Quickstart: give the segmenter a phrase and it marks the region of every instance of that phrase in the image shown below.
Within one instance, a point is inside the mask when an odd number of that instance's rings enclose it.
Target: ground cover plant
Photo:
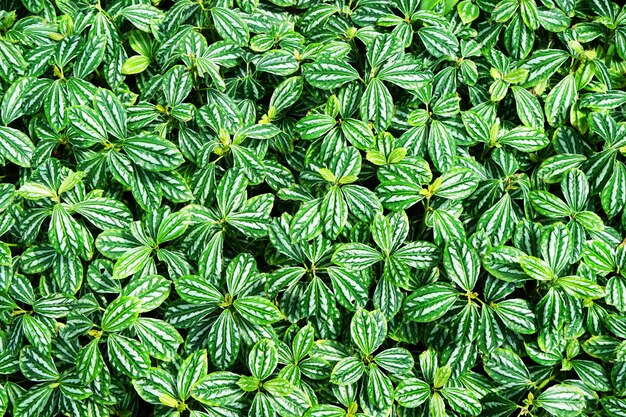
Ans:
[[[109,416],[210,417],[626,416],[626,118],[626,8],[608,0],[336,0],[0,0],[0,414],[17,417],[105,417]]]

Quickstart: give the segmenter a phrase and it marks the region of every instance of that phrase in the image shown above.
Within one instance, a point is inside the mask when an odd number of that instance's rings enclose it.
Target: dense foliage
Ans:
[[[81,416],[229,417],[484,416],[626,416],[626,21],[626,8],[608,0],[177,0],[1,0],[0,11],[0,413],[16,417]]]

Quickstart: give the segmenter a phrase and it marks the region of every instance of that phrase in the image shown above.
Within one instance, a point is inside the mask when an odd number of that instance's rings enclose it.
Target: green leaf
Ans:
[[[540,49],[533,53],[530,59],[525,62],[524,67],[529,69],[528,77],[523,84],[524,87],[531,87],[536,85],[545,80],[549,79],[561,66],[570,56],[566,51],[555,49]]]
[[[32,77],[23,77],[14,82],[5,92],[0,108],[0,112],[2,115],[2,120],[5,125],[7,125],[21,116],[25,113],[26,107],[25,109],[26,100],[29,95],[30,91],[35,85],[39,85],[36,78]],[[45,87],[44,83],[40,84]]]
[[[104,230],[112,228],[121,228],[126,226],[133,220],[132,215],[127,207],[121,202],[117,200],[99,197],[82,201],[72,206],[73,211],[77,212],[87,219],[92,224],[100,229]]]
[[[80,229],[80,225],[72,218],[64,207],[60,203],[53,206],[48,235],[50,242],[55,249],[61,254],[71,257],[75,256],[83,245],[82,236]]]
[[[391,122],[394,112],[394,106],[393,99],[388,89],[383,82],[378,79],[373,79],[368,85],[361,100],[359,108],[361,119],[366,122],[372,122],[374,126],[377,130],[383,130],[387,128]]]
[[[426,383],[416,378],[409,378],[401,381],[398,385],[395,392],[395,399],[398,403],[400,405],[407,408],[416,408],[427,400],[430,396],[430,386]]]
[[[282,50],[276,50],[267,52],[257,61],[256,66],[257,71],[265,72],[278,75],[285,76],[289,75],[298,70],[299,64],[293,54]]]
[[[85,346],[80,349],[76,358],[76,368],[79,378],[85,383],[89,383],[98,377],[104,369],[104,360],[98,346],[98,339],[94,339]]]
[[[235,300],[233,304],[236,310],[244,319],[256,324],[262,325],[269,324],[279,321],[282,317],[280,310],[266,298],[259,296],[249,296],[241,298]]]
[[[348,385],[358,381],[361,377],[365,370],[363,362],[354,357],[350,356],[340,360],[334,367],[329,380],[334,384],[341,385]]]
[[[31,161],[35,147],[32,141],[27,135],[20,131],[12,128],[0,126],[0,156],[19,166],[26,167],[30,167]]]
[[[195,275],[193,276],[184,276],[176,281],[176,290],[180,297],[189,303],[198,304],[202,304],[208,307],[216,308],[222,301],[223,297],[220,291],[206,279]]]
[[[173,67],[164,74],[162,81],[163,91],[167,104],[173,107],[182,103],[191,91],[192,87],[192,82],[191,77],[185,67],[179,65]]]
[[[96,108],[104,120],[107,132],[119,139],[123,139],[126,137],[127,123],[127,116],[126,111],[119,99],[109,90],[104,89],[98,89],[94,97],[94,108]]]
[[[570,209],[567,204],[557,197],[546,191],[537,190],[539,191],[532,191],[529,196],[533,207],[541,214],[550,218],[556,218],[565,217],[570,214]]]
[[[20,352],[20,369],[23,375],[28,379],[32,381],[42,382],[47,381],[54,381],[59,378],[60,375],[56,367],[52,357],[48,354],[44,354],[32,346],[25,346]]]
[[[216,193],[217,204],[222,214],[225,215],[237,210],[242,206],[247,196],[246,193],[246,189],[248,182],[245,177],[240,171],[232,169],[227,171],[220,181]]]
[[[8,81],[15,77],[17,75],[23,75],[27,65],[27,63],[23,56],[20,49],[16,46],[4,39],[0,40],[0,57],[2,57],[2,63],[0,67],[0,76],[4,79]],[[11,22],[10,17],[8,22]]]
[[[192,391],[198,384],[202,377],[206,377],[208,366],[207,349],[203,349],[195,352],[190,355],[183,362],[178,373],[176,381],[176,387],[182,398],[185,399],[192,395]]]
[[[221,7],[214,7],[210,10],[216,30],[222,38],[233,42],[239,46],[243,46],[247,44],[249,40],[249,31],[248,26],[237,11]]]
[[[156,24],[163,19],[164,15],[158,8],[145,4],[135,4],[137,5],[128,6],[121,10],[120,15],[124,17],[136,27],[145,32],[150,31],[150,26]]]
[[[43,316],[56,318],[65,317],[71,310],[73,304],[76,300],[71,295],[56,293],[58,294],[51,294],[38,298],[33,305],[33,311]]]
[[[183,235],[187,229],[190,222],[190,213],[182,211],[181,212],[177,212],[167,215],[160,223],[156,238],[156,244],[162,244],[166,242],[171,241]]]
[[[612,390],[609,380],[606,375],[604,370],[601,365],[595,362],[587,360],[572,360],[571,362],[574,370],[584,383],[591,388],[595,390],[604,392]]]
[[[423,72],[421,67],[417,63],[406,60],[394,62],[388,65],[384,65],[378,73],[378,78],[396,85],[401,88],[408,90],[416,89],[422,87],[429,79],[427,73]]]
[[[71,107],[68,112],[68,120],[71,126],[75,129],[76,133],[71,139],[75,142],[79,142],[84,145],[90,145],[107,140],[107,134],[104,122],[100,115],[95,111],[87,107],[79,106]]]
[[[155,171],[155,172],[172,170],[182,164],[184,160],[183,156],[173,143],[150,134],[142,134],[130,138],[124,141],[124,149],[133,162],[149,171]]]
[[[550,415],[559,416],[576,416],[581,414],[585,406],[585,399],[582,390],[576,386],[561,384],[550,387],[542,392],[536,399],[537,405],[547,411]]]
[[[147,246],[137,246],[125,252],[117,261],[114,266],[113,273],[113,279],[123,279],[142,270],[151,259],[152,248]]]
[[[359,307],[364,307],[368,299],[367,286],[361,277],[358,272],[353,272],[340,268],[330,267],[327,271],[331,280],[333,291],[337,300],[342,306],[351,311]]]
[[[591,280],[578,276],[565,276],[563,277],[559,277],[556,283],[561,287],[569,294],[574,297],[587,299],[600,298],[605,295],[605,290],[600,286]]]
[[[110,334],[107,341],[109,362],[115,370],[131,378],[138,378],[146,375],[149,369],[150,361],[148,354],[144,347],[136,340],[117,334]]]
[[[140,317],[133,325],[138,337],[149,354],[154,358],[166,361],[172,360],[175,356],[179,346],[183,341],[182,337],[174,327],[165,321],[157,319]]]
[[[209,334],[208,341],[208,350],[212,361],[219,369],[225,369],[234,362],[239,351],[240,343],[240,334],[239,329],[234,320],[233,315],[230,311],[224,310],[214,323]]]
[[[339,407],[332,405],[322,404],[318,404],[312,406],[304,415],[304,417],[341,417],[345,416],[345,410]]]
[[[263,380],[270,376],[276,367],[278,362],[278,354],[273,342],[268,339],[263,339],[256,343],[250,352],[248,359],[248,362],[252,375],[259,380]]]
[[[269,396],[262,392],[260,392],[255,395],[250,407],[250,411],[251,415],[271,415],[276,412],[270,401]]]
[[[359,308],[352,319],[350,329],[352,340],[366,356],[375,351],[383,342],[387,333],[387,322],[381,312],[377,310],[369,312]]]
[[[325,230],[329,236],[336,237],[342,230],[347,222],[348,214],[348,207],[338,186],[333,186],[322,201],[320,206],[321,212],[321,220],[325,226]]]
[[[549,140],[544,132],[533,127],[527,127],[519,126],[508,131],[502,136],[498,140],[501,144],[510,146],[522,152],[535,152],[544,148],[549,144]]]
[[[608,280],[606,287],[606,302],[611,305],[615,306],[620,312],[626,311],[626,279],[619,277],[613,277]]]
[[[269,381],[265,384],[269,393],[272,394],[269,398],[272,405],[279,414],[290,416],[299,416],[304,415],[305,411],[310,408],[311,403],[307,395],[304,391],[285,380],[276,377],[276,379]],[[282,393],[285,395],[278,395]]]
[[[608,243],[600,240],[592,240],[585,243],[585,246],[583,252],[583,258],[586,264],[595,271],[601,274],[606,274],[612,272],[615,268],[615,258],[614,251]]]
[[[446,271],[448,275],[458,286],[467,291],[472,291],[480,273],[480,260],[477,253],[464,241],[453,240],[447,244],[444,253],[443,260]]]
[[[119,332],[133,325],[136,321],[139,315],[140,309],[140,300],[134,297],[119,297],[110,303],[105,310],[101,323],[102,330],[108,332]]]
[[[543,281],[550,281],[556,278],[556,276],[550,265],[542,259],[530,256],[522,256],[519,258],[519,262],[524,271],[530,276],[535,279]]]
[[[382,255],[375,249],[367,245],[359,243],[349,243],[339,247],[333,255],[333,262],[339,266],[354,270],[360,270],[368,267],[383,259]]]
[[[32,200],[38,200],[44,198],[55,198],[57,192],[45,185],[37,183],[27,182],[21,186],[19,190],[17,190],[17,194],[27,199]]]
[[[506,327],[517,333],[526,334],[531,334],[536,331],[535,316],[530,307],[527,301],[519,299],[512,299],[499,302],[492,307],[496,314],[504,323]]]
[[[448,402],[452,409],[460,413],[466,413],[470,415],[480,415],[482,409],[480,401],[476,397],[476,396],[469,391],[461,388],[447,387],[441,389],[441,394]]]
[[[528,385],[532,382],[530,374],[527,368],[519,356],[511,350],[501,349],[497,349],[489,355],[488,359],[484,363],[485,372],[497,383],[505,387],[523,387]]]
[[[313,63],[303,65],[302,72],[305,80],[314,87],[322,89],[335,89],[351,81],[359,79],[359,74],[349,63],[339,60],[325,59]]]
[[[374,218],[371,228],[372,237],[375,242],[380,249],[385,253],[389,254],[391,250],[392,240],[392,234],[391,225],[388,219],[381,214],[377,214]]]
[[[82,51],[82,52],[76,61],[73,70],[73,75],[79,78],[84,78],[98,68],[102,62],[105,56],[106,40],[97,36],[89,36]]]
[[[385,350],[376,355],[374,359],[377,365],[389,372],[398,375],[404,375],[411,371],[414,362],[410,352],[403,348],[392,348]]]
[[[370,366],[367,390],[368,397],[371,403],[375,404],[381,408],[388,408],[392,403],[393,399],[393,385],[390,379],[375,365],[371,364]]]
[[[314,345],[314,331],[313,327],[309,324],[301,329],[295,336],[292,343],[292,348],[294,359],[298,361],[305,357],[311,350]]]
[[[392,259],[414,268],[421,269],[429,268],[435,264],[439,257],[439,249],[430,242],[420,241],[408,243],[393,253]]]
[[[408,296],[404,303],[404,311],[407,318],[413,321],[424,323],[433,321],[445,315],[458,298],[459,292],[449,285],[450,284],[430,284],[420,288]]]
[[[137,379],[133,381],[133,386],[141,398],[150,404],[172,406],[176,406],[177,401],[176,398],[177,396],[172,375],[162,369],[156,368],[151,368],[149,373],[145,377]]]
[[[44,105],[44,111],[46,118],[55,131],[59,131],[65,127],[66,123],[66,111],[68,104],[66,86],[62,80],[55,80],[50,86],[45,104]]]
[[[272,94],[270,101],[270,108],[275,108],[277,112],[283,111],[295,103],[302,93],[303,87],[303,79],[299,76],[295,76],[285,80],[279,84]]]
[[[569,171],[563,178],[561,182],[561,186],[566,202],[572,211],[580,211],[583,209],[589,194],[589,183],[584,173],[577,169]]]
[[[377,192],[381,200],[385,207],[391,210],[396,211],[404,210],[409,208],[424,198],[424,195],[419,194],[423,187],[411,184],[408,184],[403,181],[385,181],[377,188]]]
[[[51,384],[41,384],[35,386],[24,393],[22,395],[19,402],[14,406],[15,416],[24,417],[33,417],[37,416],[48,415],[50,409],[53,405],[54,398],[53,397],[55,391]]]
[[[296,125],[295,128],[302,138],[308,140],[317,138],[322,136],[325,134],[336,125],[335,119],[329,116],[321,114],[313,114],[300,119]]]
[[[511,89],[513,91],[516,103],[517,114],[521,122],[527,127],[532,127],[538,129],[542,129],[544,126],[544,113],[536,97],[524,88],[517,86],[512,86]]]
[[[431,121],[431,124],[428,139],[428,152],[435,166],[439,171],[444,172],[448,171],[452,168],[454,156],[456,152],[456,144],[445,125],[437,120]]]
[[[452,60],[458,56],[459,48],[459,43],[455,36],[451,32],[441,27],[433,26],[422,27],[418,32],[418,34],[428,52],[432,55],[437,58],[445,57]]]
[[[547,120],[550,125],[555,126],[561,125],[569,113],[569,110],[576,100],[576,83],[573,75],[568,75],[559,82],[550,92],[546,98],[545,103],[545,111]]]
[[[467,198],[474,192],[478,185],[478,178],[474,172],[468,169],[456,169],[456,168],[446,172],[440,177],[436,181],[433,185],[433,192],[436,196],[454,200],[461,200]]]
[[[371,129],[368,124],[362,121],[350,118],[343,120],[341,125],[341,129],[343,133],[353,146],[359,149],[364,150],[370,149],[374,146],[375,140]]]
[[[510,195],[508,193],[503,195],[501,199],[484,213],[479,217],[477,228],[484,230],[493,245],[497,246],[506,242],[511,237],[516,220]]]
[[[242,397],[244,393],[236,383],[239,379],[239,375],[229,372],[214,372],[201,378],[193,388],[192,393],[193,398],[202,403],[211,406],[227,406],[234,403]]]
[[[604,210],[611,219],[622,211],[626,205],[626,194],[621,192],[626,186],[626,168],[622,162],[616,162],[610,178],[603,188],[601,194],[601,202]]]

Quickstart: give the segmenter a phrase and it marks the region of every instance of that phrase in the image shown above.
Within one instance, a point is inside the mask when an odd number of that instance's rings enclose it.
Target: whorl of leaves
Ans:
[[[0,414],[16,417],[81,416],[227,417],[626,416],[626,7],[606,0],[0,0]]]

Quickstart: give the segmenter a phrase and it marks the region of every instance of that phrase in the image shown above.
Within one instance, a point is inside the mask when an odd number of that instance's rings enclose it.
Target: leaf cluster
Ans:
[[[3,0],[0,11],[0,415],[19,417],[51,416],[265,417],[626,416],[626,6],[607,0]]]

